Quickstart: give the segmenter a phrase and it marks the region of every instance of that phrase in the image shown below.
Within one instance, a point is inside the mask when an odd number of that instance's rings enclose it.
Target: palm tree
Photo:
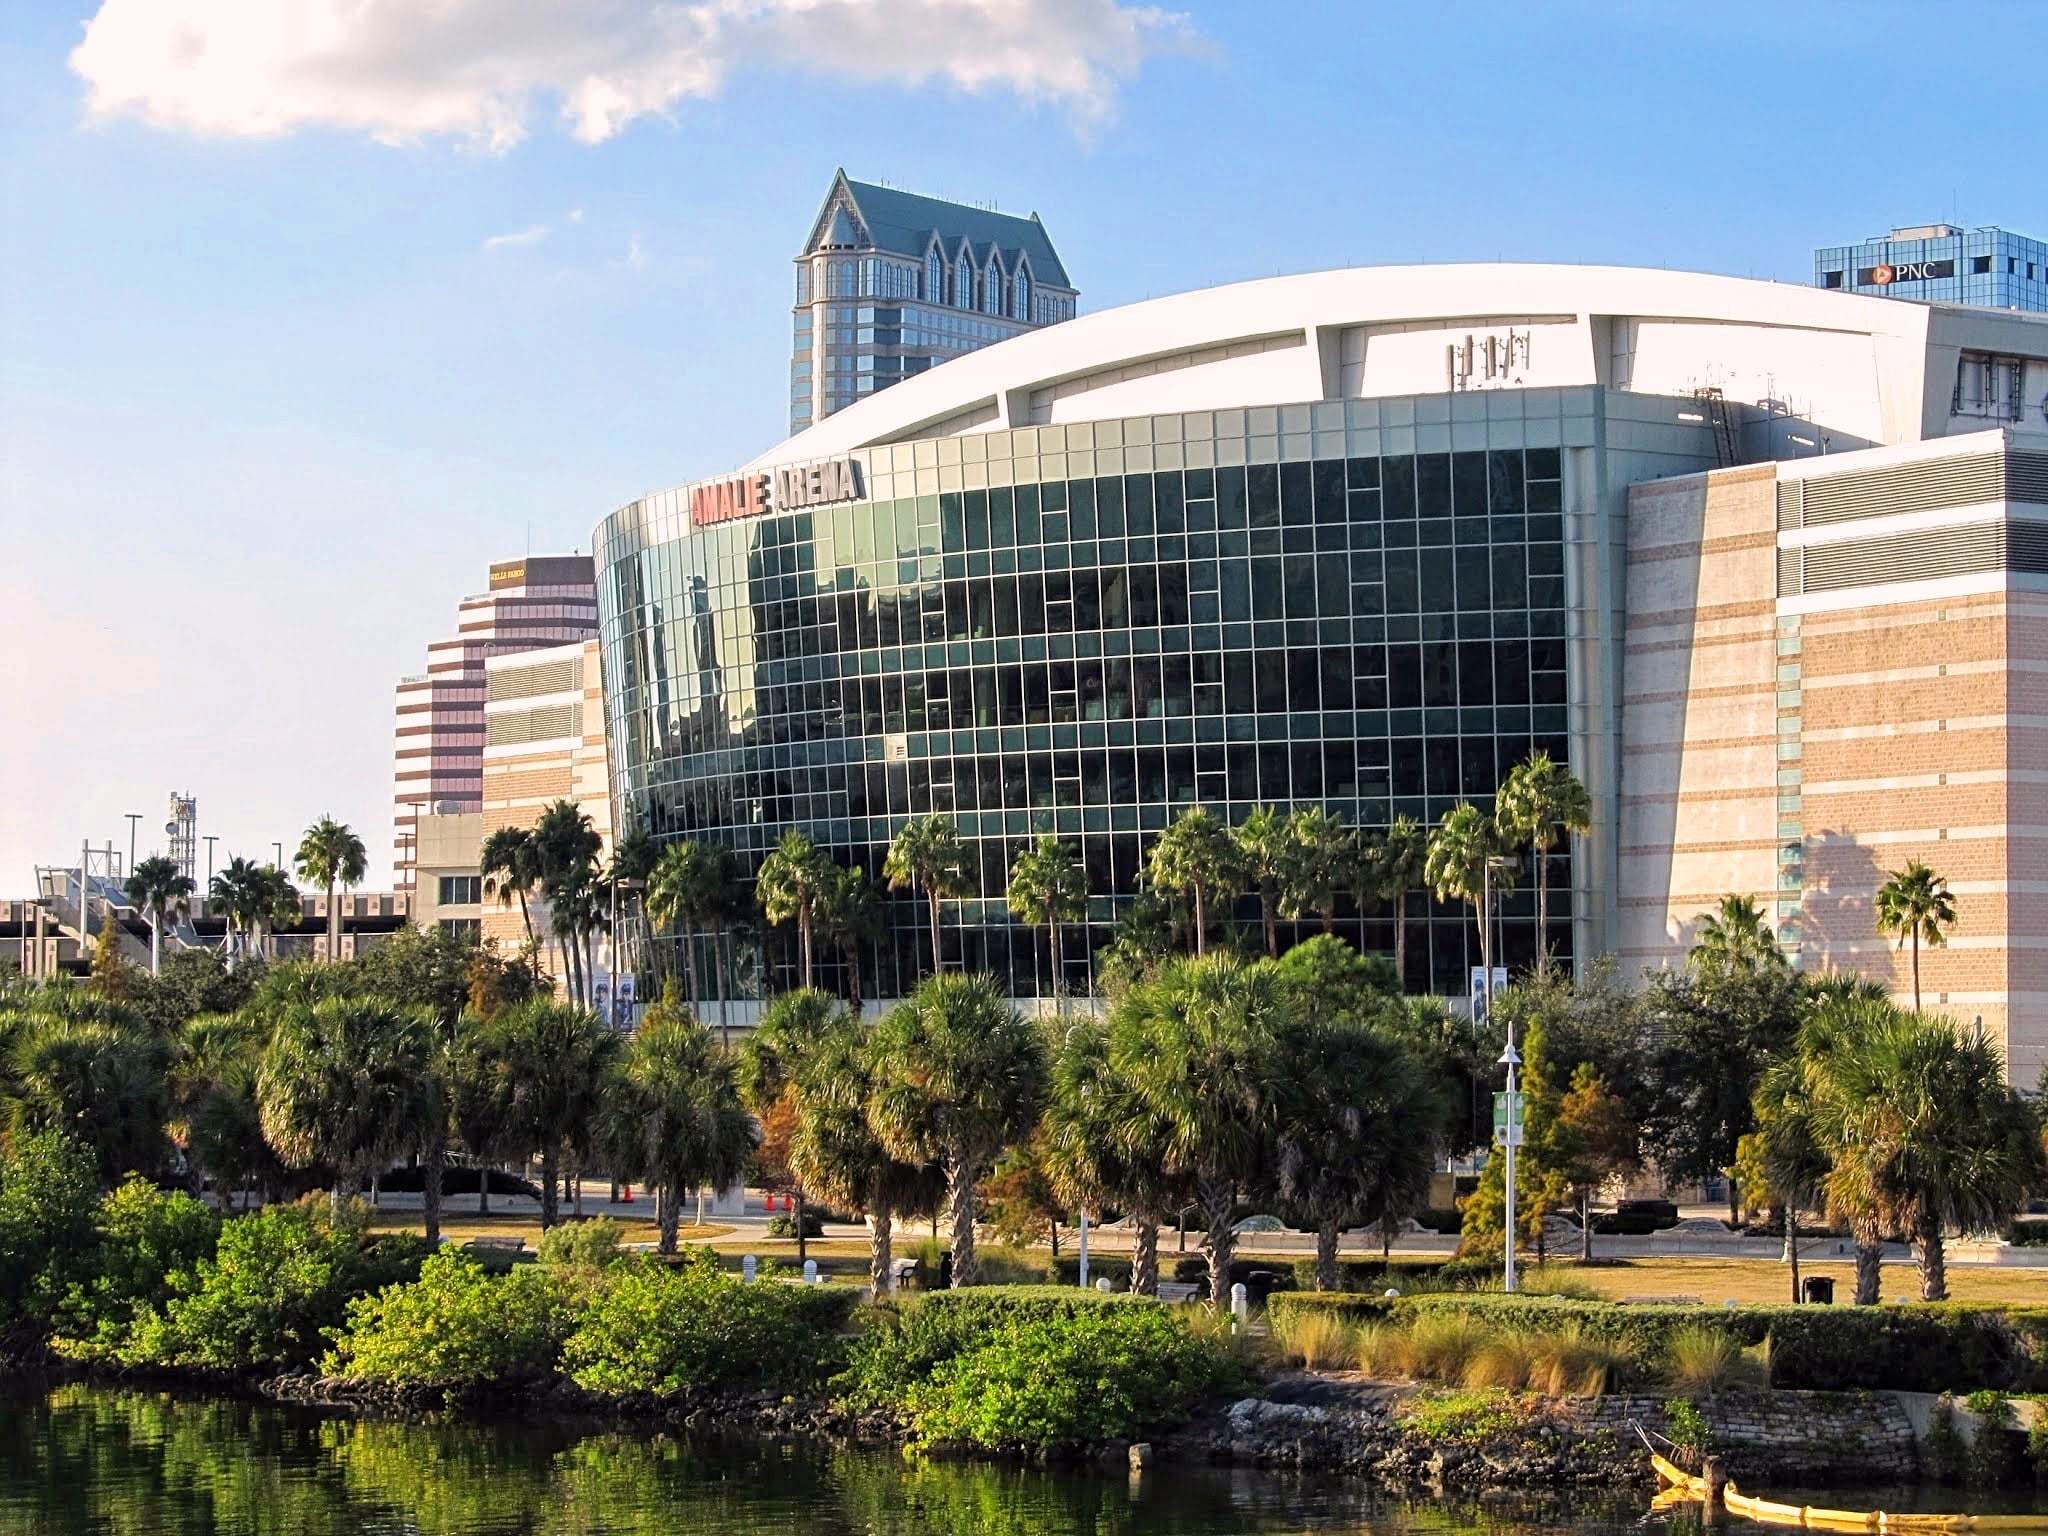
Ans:
[[[605,1077],[618,1048],[619,1034],[588,1010],[543,997],[506,1010],[483,1027],[476,1047],[483,1066],[498,1083],[506,1140],[523,1151],[537,1149],[541,1166],[542,1227],[555,1225],[558,1213],[559,1167],[563,1145],[586,1138],[600,1105]]]
[[[1009,909],[1018,918],[1047,929],[1052,985],[1057,1011],[1063,1013],[1065,995],[1061,924],[1079,921],[1085,916],[1088,893],[1086,871],[1072,849],[1052,834],[1044,834],[1019,854],[1010,871],[1007,898]]]
[[[1277,914],[1288,864],[1290,815],[1272,806],[1255,806],[1231,835],[1241,878],[1258,892],[1266,953],[1270,958],[1279,956]]]
[[[535,940],[528,895],[540,882],[539,851],[530,829],[519,827],[503,827],[492,832],[484,839],[480,852],[480,867],[485,893],[496,895],[502,903],[508,904],[516,897],[522,916],[522,922],[529,944]]]
[[[478,1216],[490,1215],[490,1178],[499,1161],[528,1149],[513,1147],[509,1133],[508,1098],[495,1056],[484,1036],[488,1018],[467,1011],[459,1020],[447,1048],[445,1064],[449,1128],[475,1164],[478,1180]]]
[[[1281,852],[1282,881],[1281,914],[1296,922],[1312,911],[1319,917],[1323,934],[1332,933],[1337,899],[1356,863],[1356,837],[1340,813],[1332,813],[1319,804],[1295,809],[1287,818]]]
[[[738,910],[736,862],[730,849],[718,843],[683,841],[664,846],[649,873],[646,906],[652,922],[693,939],[698,932],[709,934],[713,951],[714,986],[718,996],[721,1042],[730,1047],[724,944],[725,931]],[[700,1009],[699,980],[695,961],[687,949],[685,963],[693,1011]]]
[[[873,1034],[842,1009],[809,1042],[789,1087],[796,1125],[789,1149],[792,1169],[800,1185],[822,1199],[866,1214],[870,1228],[870,1290],[879,1299],[893,1282],[893,1223],[896,1215],[935,1209],[943,1190],[943,1175],[935,1163],[909,1163],[894,1157],[876,1133],[866,1110],[876,1091]]]
[[[228,931],[228,952],[231,958],[246,958],[256,952],[262,931],[274,899],[274,892],[264,867],[237,855],[213,875],[209,889],[209,900],[221,909]]]
[[[1700,966],[1733,966],[1750,969],[1784,964],[1784,957],[1771,935],[1768,922],[1758,902],[1746,896],[1730,895],[1723,897],[1714,912],[1700,916],[1698,934],[1688,960]]]
[[[765,858],[756,881],[756,898],[769,924],[795,923],[799,939],[801,985],[809,989],[814,983],[813,936],[816,915],[830,877],[831,861],[806,835],[793,829],[785,833],[778,847]]]
[[[1191,898],[1196,955],[1206,953],[1206,899],[1212,894],[1226,899],[1242,888],[1243,874],[1231,832],[1199,805],[1183,813],[1167,826],[1149,853],[1146,878],[1155,889]]]
[[[0,1020],[0,1039],[10,1043],[0,1063],[0,1081],[7,1084],[9,1126],[15,1137],[55,1130],[93,1152],[103,1181],[110,1186],[128,1172],[156,1175],[167,1151],[164,1127],[168,1112],[166,1077],[169,1059],[166,1044],[126,1007],[80,992],[43,994],[11,1020]]]
[[[738,1051],[736,1075],[742,1101],[762,1125],[787,1125],[795,1116],[795,1083],[821,1041],[854,1021],[844,1004],[817,988],[801,987],[783,992],[771,1000]],[[791,1179],[799,1260],[807,1255],[804,1213],[809,1196],[802,1172],[793,1167],[787,1169]]]
[[[331,1197],[338,1206],[344,1187],[353,1189],[396,1156],[417,1146],[433,1114],[429,1076],[434,1049],[433,1022],[425,1011],[370,997],[331,997],[315,1003],[289,1005],[277,1018],[257,1076],[257,1096],[264,1137],[289,1167],[325,1164],[336,1171]]]
[[[1006,1145],[1024,1135],[1037,1120],[1046,1069],[1041,1039],[1007,1003],[991,976],[938,974],[926,979],[875,1028],[873,1067],[876,1087],[868,1108],[877,1135],[894,1157],[911,1164],[936,1162],[945,1169],[952,1228],[953,1286],[972,1286],[976,1273],[974,1246],[976,1187]]]
[[[1550,850],[1562,836],[1589,831],[1591,822],[1591,800],[1583,783],[1565,766],[1554,761],[1546,752],[1538,751],[1511,770],[1497,792],[1495,815],[1506,836],[1514,843],[1531,847],[1537,866],[1537,962],[1539,967],[1548,964],[1548,863]]]
[[[604,843],[588,817],[575,803],[562,798],[545,807],[532,833],[539,882],[550,907],[550,926],[563,945],[565,965],[570,973],[572,995],[587,1005],[590,999],[590,939],[600,926],[603,909],[597,860]]]
[[[1919,1268],[1922,1301],[1946,1300],[1945,1233],[2001,1227],[2048,1176],[2038,1121],[2025,1101],[2005,1083],[2003,1056],[1979,1028],[1960,1035],[1948,1022],[1882,1005],[1865,1005],[1861,1032],[1838,1040],[1820,1065],[1814,1108],[1816,1138],[1833,1159],[1827,1185],[1830,1203],[1868,1229],[1905,1231],[1912,1239]]]
[[[662,848],[647,878],[645,905],[649,920],[657,928],[677,934],[684,942],[684,970],[693,1013],[701,1011],[699,980],[691,941],[694,937],[706,845],[693,841],[676,841]]]
[[[1127,1213],[1133,1227],[1132,1291],[1156,1296],[1159,1277],[1158,1237],[1162,1223],[1190,1199],[1191,1186],[1168,1171],[1167,1122],[1110,1065],[1110,1027],[1101,1019],[1084,1019],[1066,1030],[1053,1057],[1043,1128],[1044,1166],[1061,1198],[1087,1211],[1113,1205]]]
[[[1428,845],[1424,863],[1424,878],[1439,901],[1463,900],[1472,906],[1478,919],[1483,986],[1475,991],[1475,1005],[1481,992],[1491,1004],[1494,972],[1490,921],[1494,892],[1510,887],[1513,874],[1504,866],[1502,841],[1495,823],[1468,802],[1461,802],[1446,813]]]
[[[1372,895],[1392,901],[1394,917],[1394,958],[1398,985],[1405,990],[1407,985],[1405,965],[1408,893],[1423,883],[1428,849],[1428,835],[1411,817],[1399,815],[1373,845],[1369,856],[1361,861],[1365,877],[1362,886],[1369,886]]]
[[[856,1010],[860,1007],[864,989],[863,957],[869,947],[878,943],[885,935],[886,927],[882,896],[873,882],[867,878],[861,865],[846,869],[833,868],[819,911],[825,931],[838,946],[848,965],[850,994]]]
[[[256,1085],[271,1022],[247,1007],[236,1014],[201,1014],[185,1021],[168,1080],[170,1109],[167,1128],[191,1164],[208,1178],[228,1210],[233,1211],[235,1191],[253,1185],[267,1196],[285,1185],[288,1170],[263,1137]]]
[[[1261,1191],[1272,1169],[1279,1108],[1281,1012],[1272,971],[1266,966],[1247,967],[1227,955],[1170,961],[1153,979],[1131,987],[1112,1007],[1109,1019],[1109,1067],[1116,1077],[1130,1085],[1145,1115],[1162,1124],[1163,1170],[1190,1183],[1205,1225],[1203,1249],[1208,1264],[1211,1301],[1219,1316],[1228,1308],[1230,1268],[1234,1252],[1233,1208],[1240,1192]]]
[[[150,971],[152,976],[160,975],[160,942],[162,929],[173,916],[182,919],[189,915],[196,883],[172,859],[159,855],[139,861],[123,887],[128,899],[145,912],[151,927]]]
[[[1910,942],[1914,1011],[1921,1012],[1920,951],[1923,942],[1932,947],[1945,947],[1947,931],[1957,920],[1955,904],[1945,879],[1922,862],[1910,860],[1904,870],[1888,872],[1889,878],[1876,894],[1878,932],[1897,935],[1901,948]]]
[[[740,1099],[732,1062],[693,1015],[665,997],[647,1012],[609,1077],[598,1140],[615,1174],[640,1176],[658,1188],[659,1251],[674,1254],[683,1192],[707,1183],[716,1188],[728,1187],[745,1173],[760,1136]]]
[[[341,924],[335,900],[336,886],[352,887],[365,878],[368,857],[363,842],[350,827],[324,815],[306,831],[296,853],[296,867],[301,877],[325,887],[327,896],[328,960],[339,959]]]
[[[950,818],[935,813],[908,821],[892,841],[885,858],[884,875],[891,890],[911,887],[924,895],[929,908],[934,975],[944,970],[940,938],[941,904],[944,899],[965,897],[978,890],[978,882],[968,871],[969,853]]]
[[[1420,1062],[1396,1040],[1357,1018],[1323,1020],[1308,1028],[1291,1030],[1275,1167],[1279,1194],[1300,1223],[1315,1231],[1317,1288],[1329,1292],[1339,1288],[1338,1251],[1341,1230],[1371,1222],[1386,1228],[1425,1202],[1438,1151],[1446,1101]]]

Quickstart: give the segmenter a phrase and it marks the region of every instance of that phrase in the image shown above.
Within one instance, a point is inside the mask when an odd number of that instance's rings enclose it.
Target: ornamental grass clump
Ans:
[[[1406,1372],[1418,1378],[1452,1383],[1462,1380],[1466,1367],[1490,1338],[1490,1330],[1469,1317],[1441,1312],[1420,1317],[1407,1330]]]
[[[1635,1360],[1629,1350],[1575,1327],[1532,1338],[1527,1389],[1553,1396],[1598,1397],[1613,1389],[1627,1375]]]
[[[1297,1311],[1274,1314],[1271,1318],[1273,1338],[1288,1356],[1310,1371],[1351,1367],[1356,1357],[1356,1343],[1353,1330],[1339,1316],[1323,1311]]]
[[[1539,1340],[1534,1336],[1517,1331],[1503,1331],[1488,1339],[1469,1359],[1462,1374],[1463,1385],[1476,1389],[1521,1390],[1528,1386],[1537,1359]]]
[[[1672,1329],[1666,1345],[1665,1375],[1669,1385],[1689,1393],[1715,1394],[1729,1385],[1738,1368],[1742,1354],[1739,1342],[1722,1329],[1691,1324]]]
[[[1407,1329],[1387,1321],[1359,1325],[1352,1331],[1353,1365],[1361,1372],[1376,1379],[1385,1380],[1405,1376],[1408,1370],[1409,1344]]]

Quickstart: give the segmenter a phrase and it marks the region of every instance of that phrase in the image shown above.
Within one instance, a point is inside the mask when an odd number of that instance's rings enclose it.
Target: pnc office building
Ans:
[[[2048,805],[2029,827],[1985,801],[1981,821],[1942,830],[1856,753],[1941,697],[1881,687],[1884,615],[1919,595],[1992,613],[1969,656],[1998,685],[2048,556],[2024,497],[2048,520],[2038,426],[1967,409],[1954,381],[1986,361],[2048,371],[2048,322],[1699,274],[1589,267],[1480,265],[1355,269],[1237,284],[1096,313],[978,351],[851,406],[727,474],[630,502],[595,533],[606,714],[619,816],[655,836],[724,842],[750,873],[791,827],[872,875],[907,817],[945,812],[975,850],[975,893],[944,909],[946,962],[997,973],[1021,1000],[1048,994],[1045,941],[1007,912],[1006,868],[1036,834],[1058,833],[1086,863],[1090,911],[1064,953],[1066,984],[1083,988],[1118,916],[1138,897],[1146,848],[1176,814],[1198,804],[1235,823],[1257,805],[1324,804],[1366,829],[1481,802],[1532,748],[1568,762],[1593,793],[1593,830],[1552,855],[1552,952],[1656,965],[1681,953],[1699,912],[1733,889],[1763,898],[1797,961],[1891,971],[1890,954],[1853,915],[1886,866],[1923,853],[1950,873],[1965,913],[1948,960],[1978,941],[2017,968],[2019,912],[1988,892],[2012,862],[2039,857],[2048,894]],[[1411,898],[1407,985],[1461,994],[1478,947],[1468,912]],[[904,892],[860,960],[868,999],[901,995],[930,954],[923,903]],[[1964,968],[1949,1001],[2003,1027],[2021,978]],[[766,991],[791,980],[793,946],[742,945],[743,984]],[[1510,965],[1537,952],[1528,871],[1503,916]],[[1392,949],[1390,911],[1346,904],[1337,929],[1366,948]],[[2004,748],[1982,743],[1969,771],[2014,783]],[[822,981],[846,985],[844,959],[821,941]],[[1934,749],[1958,749],[1978,723],[1953,720]]]

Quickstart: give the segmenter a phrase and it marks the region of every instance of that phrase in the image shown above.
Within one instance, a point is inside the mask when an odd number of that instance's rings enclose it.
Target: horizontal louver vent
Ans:
[[[1777,552],[1777,592],[1780,597],[1795,595],[1801,591],[1800,550],[1795,548],[1780,548]]]
[[[533,697],[577,690],[582,687],[582,666],[580,659],[492,670],[489,675],[488,696],[493,701]]]
[[[2010,453],[2006,459],[2006,496],[2008,500],[2048,504],[2048,454],[2030,453]]]
[[[1805,550],[1803,590],[1808,593],[1834,591],[1854,587],[1926,580],[2003,569],[2007,551],[2006,528],[2002,523],[1989,522],[1956,528],[1918,530],[1889,536],[1807,546]]]
[[[1974,505],[2001,500],[2006,494],[2005,455],[1994,453],[1950,457],[1845,474],[1807,477],[1802,480],[1801,526],[1812,527],[1887,515]]]
[[[1777,502],[1777,527],[1782,530],[1800,528],[1801,481],[1782,481],[1776,486]]]
[[[517,745],[538,741],[580,736],[582,732],[582,706],[578,704],[551,706],[538,709],[494,712],[487,716],[486,745],[493,747]]]

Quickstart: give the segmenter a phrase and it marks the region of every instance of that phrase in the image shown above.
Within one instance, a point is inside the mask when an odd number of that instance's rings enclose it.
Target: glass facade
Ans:
[[[2048,313],[2048,244],[1993,226],[1966,231],[1950,228],[1905,232],[1852,245],[1821,248],[1815,251],[1814,286],[1875,296]]]
[[[1135,898],[1148,844],[1177,812],[1198,804],[1235,823],[1258,804],[1322,803],[1368,829],[1403,814],[1428,824],[1463,797],[1485,803],[1504,773],[1534,748],[1569,761],[1564,451],[1597,390],[1517,392],[1512,420],[1451,423],[1484,400],[1446,397],[1252,410],[1027,429],[868,451],[863,501],[690,529],[685,492],[628,505],[599,528],[601,636],[617,806],[656,837],[722,841],[751,873],[789,827],[801,828],[841,862],[878,874],[889,839],[910,815],[950,815],[978,854],[978,895],[948,904],[941,930],[948,963],[994,971],[1021,997],[1043,993],[1049,973],[1043,936],[1013,921],[1004,902],[1007,867],[1033,836],[1051,830],[1079,852],[1090,878],[1089,920],[1067,938],[1067,982],[1082,988],[1118,914]],[[1410,897],[1409,986],[1462,994],[1477,942],[1468,911]],[[897,996],[930,958],[926,912],[909,892],[891,897],[889,934],[861,962],[868,995]],[[747,987],[790,983],[794,944],[773,933],[739,967]],[[1391,910],[1344,903],[1336,928],[1364,948],[1392,950]],[[1503,914],[1509,963],[1534,955],[1533,902],[1526,880]],[[1569,855],[1559,849],[1551,867],[1553,951],[1570,953]],[[844,987],[840,958],[820,943],[821,981]],[[1342,430],[1380,412],[1409,425]]]

